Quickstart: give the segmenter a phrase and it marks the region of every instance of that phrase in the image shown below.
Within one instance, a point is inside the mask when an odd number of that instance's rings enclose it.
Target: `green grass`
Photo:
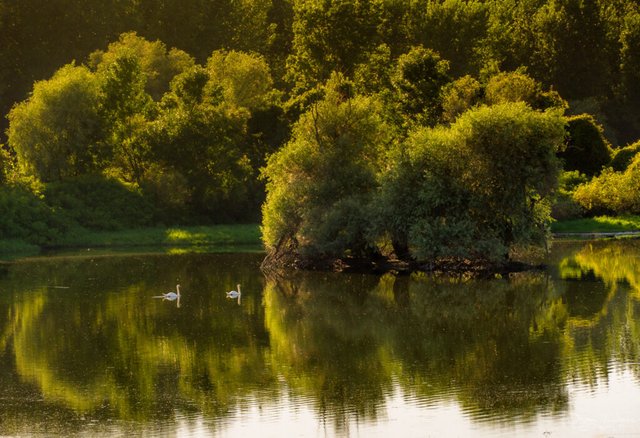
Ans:
[[[586,218],[560,221],[553,223],[551,228],[553,233],[589,233],[612,232],[619,232],[640,231],[640,216],[629,216],[619,216],[615,217],[607,216],[600,216],[592,218]]]
[[[172,248],[175,252],[178,248],[227,249],[237,246],[261,248],[262,244],[259,225],[255,224],[240,224],[234,225],[196,226],[163,228],[159,227],[111,231],[96,231],[78,230],[59,239],[48,247],[55,249],[94,248],[114,249],[142,247],[157,247]],[[17,240],[0,240],[0,260],[9,260],[38,254],[42,248]]]
[[[229,245],[259,245],[261,242],[259,226],[255,224],[242,224],[240,225],[224,225],[163,228],[159,227],[112,231],[93,232],[89,231],[82,231],[65,237],[56,242],[55,247],[67,247],[90,246],[100,247],[119,246],[200,246]]]
[[[9,260],[16,257],[22,257],[26,256],[35,255],[41,250],[38,246],[24,242],[20,240],[8,239],[0,239],[0,260]]]

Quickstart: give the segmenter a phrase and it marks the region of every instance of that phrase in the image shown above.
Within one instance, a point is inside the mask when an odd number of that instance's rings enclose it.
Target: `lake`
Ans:
[[[24,259],[0,267],[0,435],[93,436],[154,436],[367,437],[516,436],[640,436],[640,240],[556,243],[549,257],[549,271],[525,273],[489,280],[443,277],[316,273],[296,273],[267,278],[260,270],[261,253],[98,254],[91,252]],[[179,302],[152,297],[174,290],[177,283],[182,286]],[[234,288],[241,283],[241,299],[227,299],[225,292]]]

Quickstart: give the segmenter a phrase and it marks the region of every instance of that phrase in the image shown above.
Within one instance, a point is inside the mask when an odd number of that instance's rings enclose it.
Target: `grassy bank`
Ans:
[[[52,247],[57,249],[74,248],[145,247],[185,247],[204,246],[213,247],[217,246],[250,245],[259,246],[261,242],[259,224],[240,224],[238,225],[220,225],[164,228],[158,227],[111,231],[94,232],[85,230],[74,233],[57,240]],[[39,247],[15,240],[0,240],[0,258],[9,258],[13,255],[29,255],[36,254],[40,251]]]
[[[607,216],[600,216],[592,218],[586,218],[560,221],[553,223],[551,228],[553,233],[603,233],[640,231],[640,216],[629,216],[619,216],[615,217]]]

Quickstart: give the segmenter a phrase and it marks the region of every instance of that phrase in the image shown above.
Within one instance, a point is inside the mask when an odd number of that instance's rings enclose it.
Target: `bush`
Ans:
[[[63,182],[47,184],[44,191],[44,199],[48,206],[52,209],[67,223],[94,230],[112,230],[150,225],[153,217],[153,209],[150,203],[144,199],[139,191],[116,180],[97,176],[85,176]]]
[[[637,142],[622,148],[616,150],[614,154],[613,158],[610,163],[611,167],[616,171],[625,171],[628,167],[638,152],[640,152],[640,141]]]
[[[578,187],[575,192],[573,198],[592,215],[613,213],[618,214],[640,214],[640,155],[636,155],[627,169],[623,172],[617,172],[610,168],[605,169],[600,176],[594,178],[589,182]]]
[[[578,186],[587,182],[587,176],[577,171],[566,171],[561,173],[558,191],[555,202],[552,207],[552,217],[557,220],[564,220],[578,218],[584,215],[584,208],[574,200],[573,195]]]
[[[376,186],[376,173],[378,169],[381,150],[389,131],[380,118],[380,105],[372,98],[361,97],[349,98],[344,93],[349,84],[339,75],[334,75],[327,85],[325,97],[302,116],[294,127],[291,141],[270,157],[263,174],[267,181],[267,197],[263,207],[263,240],[272,254],[291,241],[299,253],[316,257],[340,257],[348,252],[352,254],[366,252],[367,242],[365,235],[368,229],[367,203]]]
[[[2,214],[0,218],[0,240],[20,240],[37,245],[44,245],[51,244],[70,227],[64,223],[44,201],[43,199],[28,188],[20,185],[12,185],[10,186],[0,186],[0,210]]]
[[[607,141],[604,136],[603,129],[590,114],[583,114],[567,118],[567,133],[566,148],[557,154],[564,162],[564,170],[576,170],[589,176],[597,175],[611,160],[612,151]]]

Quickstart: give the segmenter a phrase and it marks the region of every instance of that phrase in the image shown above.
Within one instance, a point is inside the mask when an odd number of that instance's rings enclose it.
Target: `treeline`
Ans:
[[[0,205],[6,214],[0,221],[0,238],[22,238],[45,244],[78,227],[107,229],[155,224],[257,221],[264,217],[265,240],[271,248],[294,242],[303,252],[328,254],[363,253],[380,250],[380,242],[390,240],[396,253],[414,257],[465,256],[502,257],[513,244],[543,241],[561,168],[575,171],[561,178],[561,202],[553,206],[558,216],[600,211],[630,211],[604,199],[594,185],[631,181],[634,164],[635,145],[622,148],[640,136],[640,7],[633,1],[530,0],[526,1],[335,1],[145,2],[86,2],[54,0],[41,9],[28,2],[0,2],[1,102],[7,115],[6,144],[2,147]],[[618,170],[599,174],[610,163]]]
[[[394,0],[275,0],[211,1],[51,0],[44,4],[39,0],[1,1],[0,8],[0,112],[7,114],[12,105],[26,99],[34,81],[48,79],[57,69],[73,60],[82,64],[95,49],[104,49],[122,33],[132,31],[150,41],[160,40],[189,54],[202,65],[213,51],[221,49],[261,53],[270,67],[277,87],[297,94],[327,80],[332,71],[362,77],[418,45],[433,49],[450,62],[452,75],[458,77],[498,68],[504,72],[526,67],[528,74],[548,88],[552,87],[571,103],[571,110],[576,113],[589,112],[597,115],[614,145],[622,145],[638,139],[640,130],[640,13],[634,0],[524,0],[516,2],[503,0],[416,0],[411,2]]]

